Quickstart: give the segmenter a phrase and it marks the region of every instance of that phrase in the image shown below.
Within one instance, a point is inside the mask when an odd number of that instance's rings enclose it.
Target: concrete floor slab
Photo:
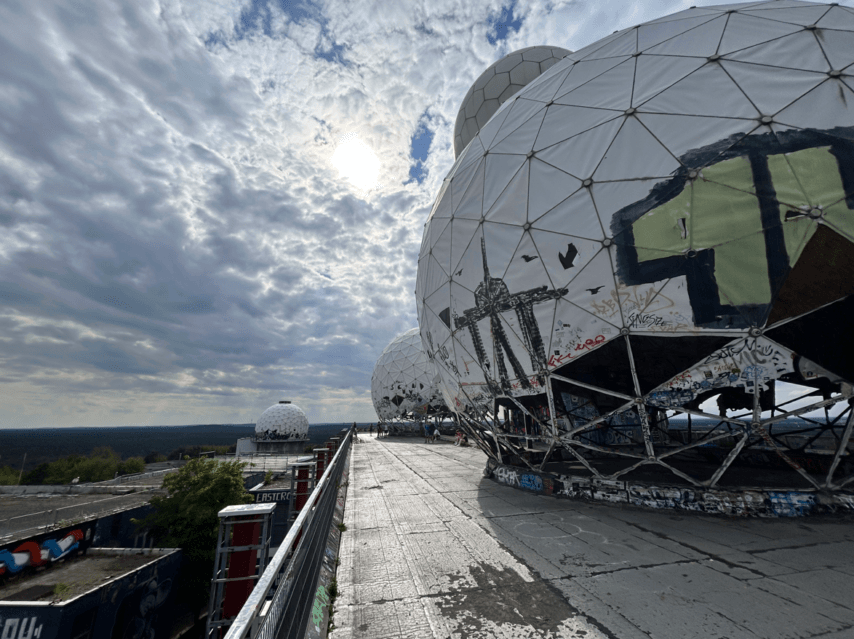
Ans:
[[[802,520],[737,519],[550,498],[518,491],[482,477],[486,458],[479,450],[458,448],[446,442],[427,444],[416,438],[374,438],[363,435],[353,451],[341,552],[333,639],[416,637],[420,638],[567,637],[590,639],[718,639],[854,637],[854,606],[849,587],[854,573],[854,536],[851,516]]]

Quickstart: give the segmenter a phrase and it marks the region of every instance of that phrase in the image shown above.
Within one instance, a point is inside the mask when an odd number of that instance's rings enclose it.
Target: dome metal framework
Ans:
[[[567,470],[602,480],[635,480],[708,489],[759,486],[838,494],[854,485],[852,454],[854,347],[850,323],[854,307],[854,66],[854,9],[784,0],[773,2],[693,8],[616,33],[560,60],[501,106],[459,156],[443,184],[427,222],[419,257],[416,297],[423,348],[436,365],[446,399],[478,444],[495,460],[546,472]],[[704,409],[716,397],[719,415]]]
[[[255,435],[257,439],[282,440],[299,440],[306,439],[308,435],[309,423],[305,414],[298,406],[288,401],[282,401],[266,409],[259,418],[255,427]]]
[[[435,368],[424,353],[418,327],[405,331],[393,339],[383,351],[374,368],[371,386],[372,401],[376,412],[381,421],[412,420],[421,421],[429,418],[448,414],[448,410],[440,391]]]

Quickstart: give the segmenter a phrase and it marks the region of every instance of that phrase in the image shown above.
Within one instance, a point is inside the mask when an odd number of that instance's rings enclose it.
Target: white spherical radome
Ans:
[[[563,58],[515,93],[476,132],[445,179],[426,224],[418,263],[416,303],[424,350],[437,366],[444,394],[452,409],[473,415],[493,410],[494,399],[512,397],[557,408],[556,430],[566,447],[641,446],[640,458],[656,463],[655,445],[665,445],[649,414],[681,408],[698,412],[700,404],[717,395],[719,407],[752,411],[754,427],[772,403],[775,380],[841,393],[833,384],[854,382],[854,359],[819,335],[847,335],[846,319],[854,309],[854,252],[854,34],[854,13],[844,7],[791,1],[694,8],[622,31]],[[638,425],[632,437],[604,432],[617,423]],[[576,426],[596,419],[587,433]]]
[[[413,328],[396,337],[383,351],[374,368],[371,386],[371,396],[376,413],[381,420],[391,420],[401,418],[418,416],[423,417],[445,409],[445,404],[440,392],[435,368],[424,353],[418,328]]]
[[[308,420],[305,414],[297,405],[290,403],[278,403],[265,410],[258,420],[255,427],[256,438],[286,440],[290,439],[299,440],[307,438],[309,426]]]
[[[569,55],[570,51],[558,47],[534,46],[515,51],[503,57],[492,65],[478,77],[464,98],[456,119],[454,129],[454,156],[458,156],[503,103],[509,99],[521,89],[560,60]]]

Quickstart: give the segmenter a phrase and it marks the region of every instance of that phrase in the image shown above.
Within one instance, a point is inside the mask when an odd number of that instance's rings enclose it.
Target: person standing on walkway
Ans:
[[[440,439],[440,432],[438,424],[435,424],[433,430],[433,440],[435,441],[439,439]]]
[[[430,428],[429,423],[425,423],[424,426],[425,443],[431,443]]]
[[[374,425],[372,422],[369,427],[369,435],[373,436]]]

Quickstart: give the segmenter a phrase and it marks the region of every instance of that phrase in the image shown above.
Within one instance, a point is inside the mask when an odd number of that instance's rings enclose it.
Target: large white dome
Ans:
[[[288,402],[280,402],[267,409],[259,418],[255,427],[256,438],[285,440],[292,439],[299,440],[307,438],[309,423],[303,411],[295,404]]]
[[[677,440],[660,419],[668,409],[715,419],[699,407],[716,396],[722,417],[708,438],[726,442],[719,472],[693,475],[689,481],[717,483],[740,451],[761,451],[812,488],[830,485],[830,465],[771,435],[785,408],[773,414],[775,380],[802,385],[829,404],[846,399],[854,379],[850,315],[854,308],[854,33],[854,12],[842,6],[786,1],[694,8],[616,33],[562,59],[503,104],[460,155],[444,182],[425,226],[417,273],[416,300],[424,348],[437,365],[449,403],[477,419],[493,410],[497,398],[512,410],[553,420],[541,437],[579,458],[593,458],[605,448],[616,451],[628,469],[653,464],[685,480],[695,444]],[[829,443],[843,440],[844,420],[828,421],[813,433]],[[802,470],[809,460],[819,468],[813,476]],[[630,476],[621,466],[612,478]]]
[[[386,347],[375,365],[371,383],[372,400],[378,416],[384,421],[411,415],[425,415],[446,409],[440,392],[435,368],[424,353],[418,328],[413,328],[398,336]]]

